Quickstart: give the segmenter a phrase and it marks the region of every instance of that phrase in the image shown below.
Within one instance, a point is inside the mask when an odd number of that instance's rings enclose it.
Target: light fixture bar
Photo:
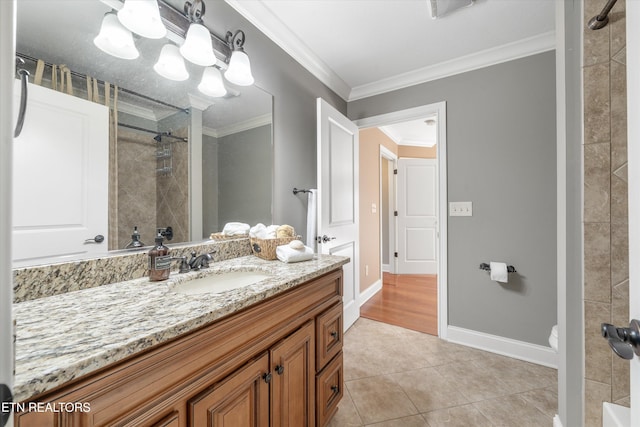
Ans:
[[[167,37],[173,41],[178,41],[170,34],[177,36],[181,42],[185,40],[187,31],[190,24],[189,18],[185,16],[183,12],[176,9],[165,0],[158,0],[160,15],[163,22],[168,31]],[[214,52],[222,64],[228,58],[230,58],[232,52],[225,40],[221,39],[209,31],[211,36]],[[123,6],[123,0],[99,0],[114,10],[120,10]]]

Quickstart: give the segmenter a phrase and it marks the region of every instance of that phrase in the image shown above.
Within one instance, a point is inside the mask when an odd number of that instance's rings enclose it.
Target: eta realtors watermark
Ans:
[[[37,412],[67,413],[76,412],[90,412],[90,402],[24,402],[20,403],[12,402],[1,402],[1,413],[8,413],[12,411],[16,413]]]

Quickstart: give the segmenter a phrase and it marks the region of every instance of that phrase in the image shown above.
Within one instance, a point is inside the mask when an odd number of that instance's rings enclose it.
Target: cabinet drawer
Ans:
[[[343,390],[344,386],[343,379],[343,356],[341,351],[316,377],[316,396],[317,402],[316,406],[317,422],[317,427],[322,427],[327,424],[336,411],[339,403],[343,396]]]
[[[340,303],[335,305],[318,316],[316,320],[316,370],[319,371],[336,355],[341,351],[343,340],[343,305]]]

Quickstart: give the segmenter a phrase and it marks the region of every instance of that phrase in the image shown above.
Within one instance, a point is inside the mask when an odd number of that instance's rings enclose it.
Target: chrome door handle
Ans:
[[[323,243],[326,243],[332,240],[336,240],[336,237],[330,237],[326,235],[324,235],[318,239]]]
[[[607,323],[601,323],[601,331],[602,335],[608,342],[611,348],[615,354],[624,359],[629,360],[633,359],[634,354],[640,356],[640,321],[632,318],[628,328],[619,328]]]
[[[23,126],[26,113],[27,101],[27,87],[29,72],[24,69],[18,69],[17,72],[20,76],[21,80],[21,97],[19,109],[18,117],[14,134],[14,138],[17,138],[21,133]],[[16,58],[16,65],[20,64],[24,64],[24,60],[21,58]]]
[[[104,236],[99,234],[94,237],[95,238],[87,239],[83,242],[86,244],[90,243],[94,243],[99,244],[103,242],[105,238],[104,237]]]

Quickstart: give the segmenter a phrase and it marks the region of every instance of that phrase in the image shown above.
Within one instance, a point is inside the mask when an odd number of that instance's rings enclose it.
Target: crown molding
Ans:
[[[313,52],[278,18],[272,12],[266,5],[259,1],[249,0],[225,0],[226,2],[305,68],[323,83],[346,101],[352,89],[344,81]]]
[[[555,49],[555,31],[551,31],[539,35],[478,52],[452,60],[404,73],[367,84],[355,87],[351,91],[348,101],[352,101],[400,89],[470,71],[502,63]]]
[[[258,116],[245,120],[241,122],[218,128],[203,127],[203,134],[209,136],[216,138],[219,138],[251,129],[272,124],[272,117],[271,112],[263,115]]]

